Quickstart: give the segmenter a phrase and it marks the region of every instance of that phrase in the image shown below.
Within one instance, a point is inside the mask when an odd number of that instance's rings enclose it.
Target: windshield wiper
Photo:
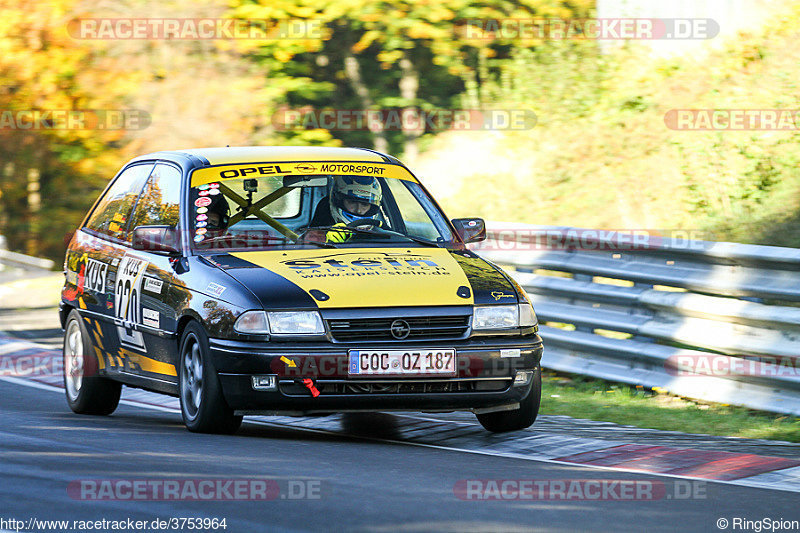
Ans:
[[[396,235],[412,241],[419,244],[440,248],[441,246],[436,242],[412,236],[398,232],[384,229],[376,226],[371,229],[363,229],[359,227],[335,226],[316,226],[312,229],[330,230],[335,231],[349,231],[355,233],[374,236],[377,234],[391,235]]]
[[[308,244],[315,245],[322,248],[337,248],[334,245],[326,242],[314,241],[310,241],[302,240],[294,241],[288,238],[282,237],[276,237],[275,239],[280,241],[284,243],[301,244]]]
[[[336,248],[334,245],[316,241],[295,241],[286,237],[278,236],[272,236],[268,241],[274,241],[277,243],[288,244],[286,243],[295,244],[308,244],[315,245],[322,248]],[[208,243],[221,242],[230,241],[237,238],[235,235],[223,235],[204,240],[202,243],[204,245]],[[230,247],[234,249],[239,247]]]
[[[438,242],[425,239],[408,235],[397,233],[404,237],[413,241],[413,242],[427,246],[430,246],[439,248],[441,247]]]

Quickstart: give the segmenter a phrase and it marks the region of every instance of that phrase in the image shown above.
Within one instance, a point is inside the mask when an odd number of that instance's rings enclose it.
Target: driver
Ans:
[[[336,223],[342,223],[347,224],[359,219],[369,218],[378,221],[382,192],[377,179],[373,177],[345,176],[337,176],[334,180],[333,188],[329,197],[330,212]]]
[[[380,226],[380,206],[382,195],[380,184],[376,178],[364,176],[336,176],[326,205],[322,202],[317,210],[310,226],[345,226],[359,220],[375,220]],[[352,236],[353,232],[330,230],[325,237],[328,242],[344,242]],[[324,213],[327,206],[328,213]]]

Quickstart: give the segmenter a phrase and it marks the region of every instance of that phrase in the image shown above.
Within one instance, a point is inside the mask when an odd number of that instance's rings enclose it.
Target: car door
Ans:
[[[169,335],[176,330],[177,318],[175,310],[168,300],[169,288],[173,281],[173,258],[166,254],[147,250],[128,250],[121,259],[116,282],[116,318],[124,327],[120,334],[120,340],[132,344],[126,352],[126,371],[151,380],[177,383],[177,374],[173,359],[176,343]],[[152,171],[137,202],[129,226],[131,234],[139,226],[169,226],[177,229],[179,222],[182,172],[178,167],[160,161]]]
[[[140,193],[154,166],[152,162],[132,164],[120,172],[98,201],[83,225],[76,234],[70,245],[66,260],[67,285],[63,293],[64,299],[79,310],[84,318],[98,361],[99,370],[104,373],[118,373],[124,368],[118,335],[114,321],[116,274],[119,263],[129,247],[129,223],[132,212]]]

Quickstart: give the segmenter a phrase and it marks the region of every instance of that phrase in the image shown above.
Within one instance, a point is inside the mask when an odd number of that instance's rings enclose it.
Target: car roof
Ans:
[[[362,148],[330,147],[298,146],[252,146],[248,147],[220,147],[174,150],[151,153],[137,157],[133,161],[143,160],[164,159],[185,163],[187,159],[193,161],[195,166],[221,165],[228,164],[262,162],[315,161],[353,161],[393,163],[399,163],[395,158],[370,149]]]

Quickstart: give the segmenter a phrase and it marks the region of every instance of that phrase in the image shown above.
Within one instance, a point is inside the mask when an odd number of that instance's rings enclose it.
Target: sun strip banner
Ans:
[[[353,162],[331,161],[329,162],[281,162],[241,163],[200,168],[195,170],[192,175],[191,182],[192,187],[215,182],[224,182],[225,180],[271,176],[304,175],[353,175],[399,179],[416,182],[417,181],[408,170],[399,165],[370,162]]]

